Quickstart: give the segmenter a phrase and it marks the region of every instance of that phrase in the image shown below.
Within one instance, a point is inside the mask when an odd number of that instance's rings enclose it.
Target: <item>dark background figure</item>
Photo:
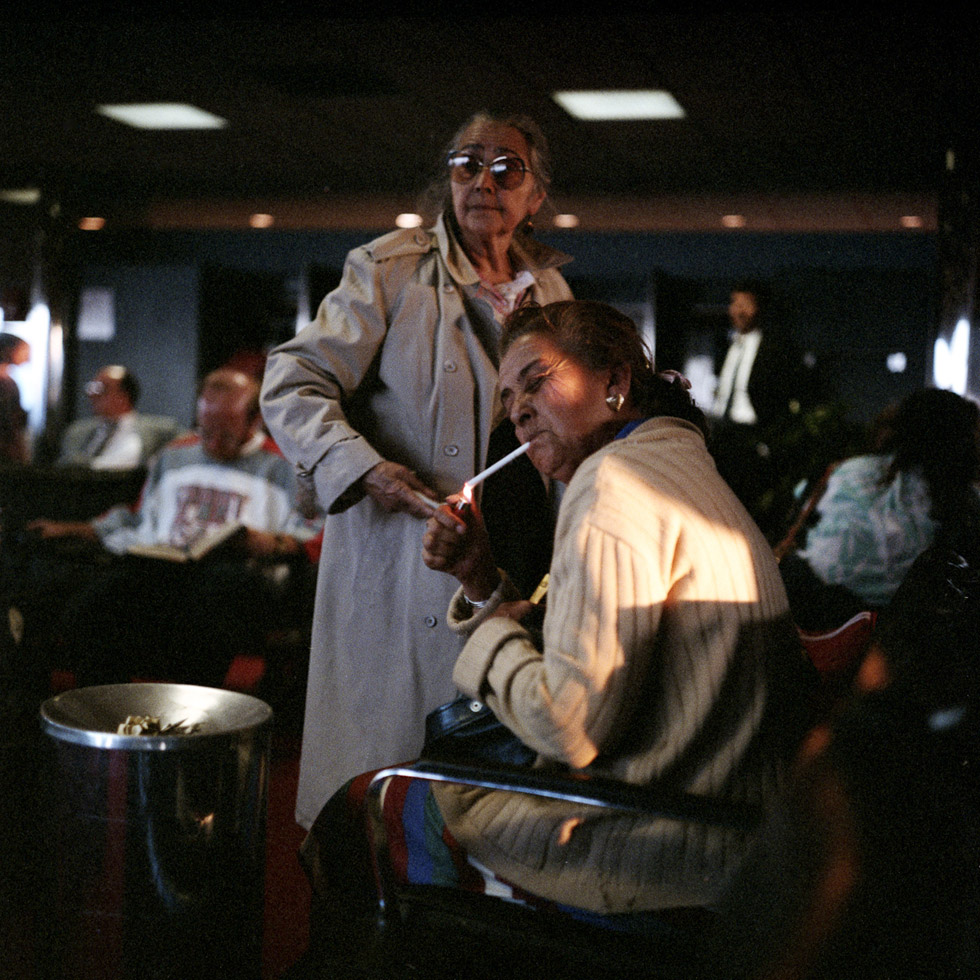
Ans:
[[[1,334],[0,339],[0,463],[27,464],[30,459],[30,450],[27,435],[27,414],[22,406],[20,392],[16,382],[9,374],[10,366],[26,363],[30,358],[30,347],[26,341],[12,334]]]
[[[711,411],[711,450],[721,474],[770,540],[781,531],[782,506],[786,503],[778,490],[789,462],[784,451],[785,430],[797,420],[814,397],[814,383],[804,363],[802,353],[775,316],[770,286],[760,281],[745,280],[732,287],[729,308],[731,341],[718,371],[719,381]]]
[[[701,969],[694,974],[721,980],[760,980],[779,976],[807,980],[877,980],[882,977],[929,980],[975,977],[980,973],[980,944],[975,923],[980,900],[980,838],[976,814],[980,802],[978,722],[980,688],[980,572],[953,549],[935,545],[918,558],[894,598],[880,614],[874,642],[860,670],[852,697],[826,728],[816,730],[801,757],[788,793],[722,900],[716,928],[703,937]]]

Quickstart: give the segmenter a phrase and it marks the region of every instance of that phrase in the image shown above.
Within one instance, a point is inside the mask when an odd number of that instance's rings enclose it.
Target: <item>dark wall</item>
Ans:
[[[187,426],[193,419],[198,367],[197,345],[198,329],[199,273],[195,264],[136,263],[88,265],[83,270],[82,286],[110,289],[114,295],[116,332],[111,340],[70,342],[66,351],[66,372],[71,371],[74,415],[86,415],[89,409],[83,384],[107,364],[123,363],[135,373],[141,384],[139,410],[146,413],[171,415]]]
[[[935,333],[935,239],[921,232],[877,235],[687,234],[586,234],[570,232],[541,237],[575,258],[564,270],[576,295],[610,301],[654,325],[658,364],[679,367],[692,340],[691,324],[710,321],[723,332],[728,289],[733,280],[748,276],[765,278],[773,284],[787,322],[801,344],[822,361],[839,397],[859,416],[869,418],[887,402],[924,382],[926,361]],[[148,395],[146,409],[188,417],[199,376],[239,348],[267,347],[290,333],[296,321],[313,312],[323,293],[336,281],[348,251],[377,233],[270,232],[183,232],[81,235],[72,238],[66,246],[83,287],[113,281],[126,301],[117,303],[117,343],[111,350],[97,343],[80,344],[76,362],[66,366],[84,379],[91,366],[111,358],[141,364]],[[907,355],[906,371],[894,375],[884,366],[887,355],[899,351]]]

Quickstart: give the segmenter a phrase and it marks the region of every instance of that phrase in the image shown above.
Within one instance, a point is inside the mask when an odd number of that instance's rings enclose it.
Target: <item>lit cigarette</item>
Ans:
[[[482,482],[488,477],[527,451],[530,446],[530,441],[522,444],[514,450],[478,474],[468,480],[464,484],[463,493]]]

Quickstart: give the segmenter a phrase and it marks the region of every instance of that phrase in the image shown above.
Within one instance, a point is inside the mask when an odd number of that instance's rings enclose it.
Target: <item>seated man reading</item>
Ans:
[[[279,601],[280,571],[285,564],[308,565],[306,548],[319,533],[320,519],[300,513],[294,472],[261,428],[257,381],[240,372],[221,368],[205,377],[197,407],[198,431],[171,442],[153,462],[137,508],[116,507],[91,522],[34,521],[30,527],[44,538],[74,537],[95,540],[120,559],[69,598],[62,619],[67,657],[81,684],[127,681],[133,676],[162,676],[178,682],[220,684],[232,656],[258,631],[267,629]],[[200,560],[175,561],[135,556],[136,546],[165,545],[184,550],[204,534],[230,524],[243,526],[239,534]]]

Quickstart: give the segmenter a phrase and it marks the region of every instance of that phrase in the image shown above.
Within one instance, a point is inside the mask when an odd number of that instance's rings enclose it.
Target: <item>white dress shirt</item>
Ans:
[[[731,343],[721,370],[712,412],[717,418],[726,417],[732,421],[741,424],[757,424],[757,416],[748,394],[747,387],[752,368],[761,340],[761,330],[755,329],[742,334],[736,334]]]
[[[89,463],[90,468],[97,470],[132,469],[139,465],[142,457],[142,439],[135,427],[135,413],[130,412],[117,418],[114,430],[100,451]]]

